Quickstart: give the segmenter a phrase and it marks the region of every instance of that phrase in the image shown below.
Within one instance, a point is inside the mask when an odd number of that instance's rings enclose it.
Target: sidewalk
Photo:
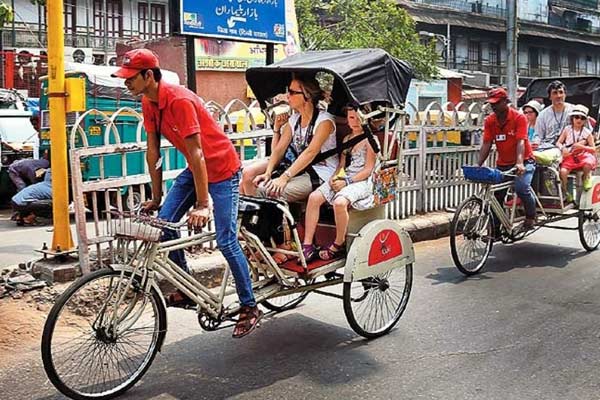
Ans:
[[[42,258],[41,254],[34,251],[41,249],[45,243],[50,247],[52,240],[52,225],[32,227],[20,227],[10,220],[11,210],[0,209],[0,270],[10,267]],[[448,235],[453,214],[446,212],[434,212],[412,217],[398,221],[402,227],[408,231],[414,242],[437,239]],[[218,270],[226,263],[218,251],[212,254],[194,257],[188,261],[197,276],[214,280],[215,271],[210,270]],[[72,259],[64,265],[64,270],[60,273],[69,278],[74,277],[77,261]],[[49,264],[57,265],[55,260],[36,262],[37,266],[42,268]],[[73,224],[71,233],[75,232]]]

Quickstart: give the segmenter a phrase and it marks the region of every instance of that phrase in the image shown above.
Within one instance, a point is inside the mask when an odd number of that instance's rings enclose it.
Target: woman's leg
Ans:
[[[325,198],[320,190],[316,190],[309,195],[306,211],[305,220],[305,232],[303,244],[308,245],[313,245],[314,237],[320,213],[320,206],[325,202]]]
[[[566,193],[567,191],[568,174],[570,173],[570,170],[566,168],[562,167],[561,167],[560,171],[560,175],[561,185],[563,193]]]
[[[335,244],[339,246],[345,243],[349,219],[348,207],[350,203],[349,204],[349,200],[341,196],[335,198],[333,203],[336,226],[336,233]]]
[[[583,189],[587,191],[587,190],[591,189],[592,184],[590,179],[591,177],[592,166],[587,163],[583,166],[582,171],[583,169],[583,175],[582,179]]]
[[[256,196],[256,187],[253,182],[254,178],[259,175],[264,173],[267,167],[268,163],[268,159],[257,161],[243,168],[241,181],[240,188],[240,194],[250,196]]]

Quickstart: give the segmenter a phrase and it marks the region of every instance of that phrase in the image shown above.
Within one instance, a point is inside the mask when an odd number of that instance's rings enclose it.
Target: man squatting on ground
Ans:
[[[248,264],[237,239],[237,224],[240,172],[241,163],[231,142],[202,104],[200,98],[188,89],[162,81],[158,57],[148,49],[136,49],[125,53],[121,67],[113,76],[124,78],[126,86],[133,95],[142,95],[142,109],[148,144],[147,157],[152,186],[152,199],[142,206],[148,211],[159,209],[162,197],[162,166],[160,160],[160,134],[164,136],[185,156],[188,166],[175,180],[158,214],[159,218],[172,222],[179,221],[188,211],[188,224],[200,228],[205,225],[210,216],[209,195],[216,206],[213,211],[217,245],[228,263],[234,278],[241,306],[239,319],[234,329],[233,337],[240,338],[253,331],[262,316],[262,312],[258,309],[253,293]],[[169,258],[186,271],[187,266],[183,249],[170,252]],[[171,306],[191,301],[182,292],[175,292],[170,299]],[[170,240],[179,237],[178,232],[165,230],[162,240]]]

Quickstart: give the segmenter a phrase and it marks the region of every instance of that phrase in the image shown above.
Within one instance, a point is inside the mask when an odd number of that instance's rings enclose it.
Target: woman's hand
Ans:
[[[285,175],[277,178],[269,181],[265,186],[267,190],[268,195],[274,197],[280,197],[282,194],[289,180]]]
[[[570,153],[569,150],[565,147],[563,147],[562,152],[563,157],[567,157]]]
[[[252,182],[253,182],[254,186],[258,187],[260,184],[264,182],[265,185],[270,181],[271,175],[270,173],[265,173],[259,175],[254,178]]]
[[[573,144],[572,149],[575,150],[580,150],[585,149],[586,146],[580,143],[581,142],[577,142]]]
[[[333,179],[331,186],[334,192],[338,192],[346,186],[346,181],[343,179],[335,179],[334,181]]]
[[[151,199],[153,200],[146,201],[141,204],[141,212],[144,213],[150,213],[154,211],[159,209],[160,205],[160,201],[155,199]]]
[[[288,122],[289,118],[289,114],[288,112],[277,115],[276,115],[274,123],[273,130],[276,132],[280,132],[282,127]]]

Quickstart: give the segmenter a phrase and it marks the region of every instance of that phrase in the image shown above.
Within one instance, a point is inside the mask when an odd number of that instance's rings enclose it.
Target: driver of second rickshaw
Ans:
[[[531,229],[535,222],[536,208],[535,199],[532,192],[531,183],[535,170],[535,163],[528,138],[526,117],[513,108],[509,107],[509,101],[507,93],[503,88],[496,88],[489,91],[487,100],[493,110],[492,114],[485,118],[483,141],[480,151],[478,165],[482,166],[488,158],[492,144],[496,143],[497,157],[497,168],[502,171],[507,171],[516,167],[515,191],[523,203],[526,217],[522,229],[527,230]],[[506,190],[494,192],[500,204],[503,204]],[[495,227],[499,230],[499,222],[495,219]]]
[[[233,333],[234,338],[244,337],[254,329],[262,316],[254,297],[248,264],[237,239],[237,223],[240,171],[240,162],[233,145],[202,104],[200,98],[193,92],[183,87],[162,81],[158,57],[148,49],[136,49],[126,53],[123,58],[123,65],[113,76],[124,78],[126,86],[133,95],[142,95],[142,106],[148,146],[146,158],[152,183],[152,200],[143,203],[144,211],[158,210],[162,196],[162,164],[160,154],[160,135],[165,136],[186,158],[188,166],[174,181],[158,214],[158,218],[175,223],[188,214],[188,224],[196,228],[202,228],[207,222],[211,214],[209,194],[216,206],[213,212],[217,245],[228,263],[234,278],[241,306],[239,318]],[[169,299],[170,306],[190,304],[191,300],[181,291],[176,291]],[[183,250],[170,251],[169,258],[183,269],[188,270]],[[165,230],[160,240],[171,240],[180,237],[177,231]]]
[[[281,197],[291,202],[305,200],[314,189],[328,180],[336,169],[338,164],[338,158],[335,154],[320,162],[311,166],[312,162],[319,153],[336,148],[336,129],[334,116],[318,109],[318,103],[326,97],[314,76],[294,75],[287,89],[288,102],[294,113],[290,116],[281,116],[276,119],[274,130],[279,131],[281,136],[270,158],[265,173],[258,176],[254,179],[254,183],[258,188],[257,193],[258,197]],[[281,175],[272,180],[275,170],[281,171]]]

